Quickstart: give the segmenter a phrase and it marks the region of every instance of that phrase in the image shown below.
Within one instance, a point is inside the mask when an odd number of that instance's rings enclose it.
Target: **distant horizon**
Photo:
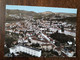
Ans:
[[[47,12],[60,13],[68,13],[77,14],[77,9],[71,8],[62,8],[58,7],[60,8],[56,7],[47,7],[35,6],[27,6],[15,5],[6,5],[6,9],[11,10],[19,10],[28,11],[32,11],[38,13]],[[22,8],[23,8],[23,9],[22,10]]]
[[[47,12],[58,13],[64,13],[66,12],[56,12],[48,11],[44,11]],[[43,12],[38,12],[32,11],[28,11],[29,12],[41,13],[45,13]],[[9,10],[19,10],[17,9],[6,9]],[[65,13],[67,14],[75,14],[77,13]],[[26,11],[28,10],[22,10],[22,11]],[[20,11],[21,11],[21,10],[20,10]]]

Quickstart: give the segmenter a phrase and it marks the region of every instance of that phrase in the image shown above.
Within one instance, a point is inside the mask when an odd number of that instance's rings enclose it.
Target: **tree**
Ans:
[[[14,53],[12,53],[12,57],[15,57]]]
[[[53,53],[53,49],[51,49],[50,52]]]
[[[55,42],[55,44],[56,46],[60,46],[60,42]]]
[[[54,51],[52,53],[57,56],[59,56],[58,52]]]
[[[28,42],[31,43],[30,39],[28,39]]]
[[[55,32],[55,33],[50,35],[50,37],[60,42],[61,43],[67,43],[69,41],[74,42],[74,37],[69,35],[66,35],[62,33]]]
[[[6,44],[8,48],[10,48],[12,43],[17,40],[12,37],[6,36],[5,39]]]
[[[33,42],[31,46],[34,47],[40,47],[40,44],[38,43],[34,44]]]
[[[30,45],[33,47],[36,45],[33,43]]]
[[[64,27],[65,26],[61,25],[61,31],[64,32]]]
[[[35,44],[36,47],[40,47],[40,44],[38,43]]]
[[[9,49],[5,47],[4,48],[4,54],[9,53]]]

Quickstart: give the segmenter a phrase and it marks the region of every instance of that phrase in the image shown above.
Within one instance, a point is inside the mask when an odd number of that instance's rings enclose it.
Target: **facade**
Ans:
[[[14,46],[16,47],[9,48],[10,52],[10,53],[14,53],[15,56],[19,55],[16,53],[18,52],[23,52],[29,54],[33,56],[40,57],[41,55],[41,50],[34,48],[33,48],[26,46]]]

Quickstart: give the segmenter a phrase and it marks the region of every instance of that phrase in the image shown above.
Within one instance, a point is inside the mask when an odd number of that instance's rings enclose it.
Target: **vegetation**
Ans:
[[[4,47],[4,54],[8,53],[9,51],[10,50],[6,47]]]
[[[74,37],[69,35],[66,35],[62,33],[55,32],[55,33],[50,35],[50,37],[60,42],[61,43],[67,43],[65,42],[70,41],[74,42]]]
[[[12,45],[15,40],[16,42],[16,39],[12,37],[6,36],[5,38],[5,42],[8,48],[10,48]]]
[[[40,44],[38,43],[34,44],[33,42],[31,46],[34,47],[40,47]]]
[[[55,54],[55,56],[59,56],[58,52],[54,51],[53,50],[52,48],[50,51],[46,50],[48,51],[42,50],[42,56],[47,57],[51,57],[52,55],[52,58]]]
[[[76,14],[72,14],[70,13],[71,14],[67,13],[56,13],[56,14],[53,12],[47,12],[37,13],[32,11],[28,11],[18,10],[6,10],[6,21],[18,21],[23,20],[25,19],[22,17],[26,17],[26,20],[29,19],[30,16],[34,17],[35,20],[40,19],[43,17],[45,21],[46,20],[50,20],[48,19],[54,17],[55,17],[57,21],[64,21],[68,22],[72,23],[70,22],[75,23],[76,21]],[[16,17],[14,17],[12,17],[8,15],[12,15]],[[60,18],[63,17],[63,19],[58,19],[56,18]],[[17,18],[17,16],[21,17],[17,19],[16,16]],[[48,18],[46,18],[47,16]],[[67,18],[64,18],[65,17]]]
[[[41,19],[43,17],[40,15],[34,15],[34,19],[37,20],[37,19]]]

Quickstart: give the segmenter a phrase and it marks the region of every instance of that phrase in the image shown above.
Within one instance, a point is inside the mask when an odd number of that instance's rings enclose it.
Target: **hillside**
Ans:
[[[35,21],[37,19],[41,19],[42,17],[46,20],[54,19],[52,20],[56,19],[54,20],[63,20],[61,21],[65,20],[69,20],[69,21],[73,19],[74,21],[72,22],[77,21],[73,18],[76,18],[76,14],[68,13],[56,13],[48,11],[44,12],[38,13],[32,11],[28,11],[18,10],[6,10],[6,21],[11,21],[24,20],[29,20],[31,18],[35,18]]]

